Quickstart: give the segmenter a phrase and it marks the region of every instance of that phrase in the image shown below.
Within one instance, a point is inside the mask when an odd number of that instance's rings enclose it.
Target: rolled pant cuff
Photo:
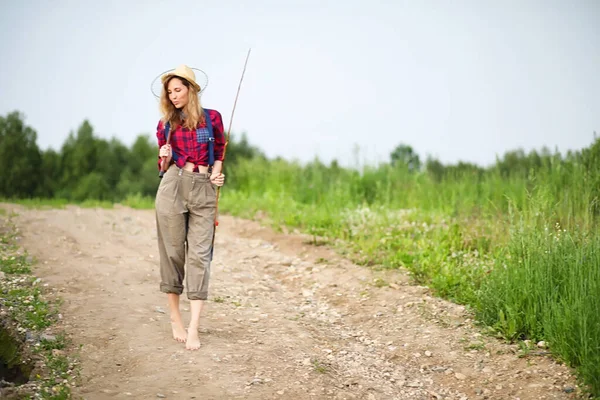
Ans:
[[[162,283],[160,285],[160,291],[164,293],[169,293],[181,295],[183,292],[183,286],[179,286]]]
[[[187,296],[189,300],[207,300],[208,294],[205,290],[204,292],[189,292],[188,291]]]

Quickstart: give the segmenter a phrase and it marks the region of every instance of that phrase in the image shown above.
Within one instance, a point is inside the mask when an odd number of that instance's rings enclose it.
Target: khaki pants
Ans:
[[[183,170],[173,165],[164,175],[158,188],[155,203],[161,278],[160,292],[182,294],[184,277],[187,290],[187,297],[191,300],[207,300],[210,271],[210,264],[212,256],[212,239],[213,235],[216,209],[216,187],[210,182],[208,173],[196,173]],[[183,270],[186,263],[187,271]]]

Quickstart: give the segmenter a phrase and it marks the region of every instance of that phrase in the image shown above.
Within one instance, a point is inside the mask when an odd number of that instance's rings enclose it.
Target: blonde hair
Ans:
[[[173,76],[164,82],[160,100],[160,111],[162,115],[162,120],[164,123],[169,122],[173,131],[181,125],[185,128],[191,130],[195,130],[199,123],[205,123],[205,119],[196,88],[185,79],[177,76]],[[188,102],[181,111],[185,114],[185,119],[182,118],[182,114],[171,102],[168,95],[168,84],[174,77],[181,80],[182,84],[188,88]]]

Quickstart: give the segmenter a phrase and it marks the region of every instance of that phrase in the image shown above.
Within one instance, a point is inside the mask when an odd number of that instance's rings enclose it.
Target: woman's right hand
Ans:
[[[167,159],[170,159],[172,156],[172,150],[170,145],[168,144],[166,144],[162,146],[159,151],[159,156],[162,157],[167,157]]]

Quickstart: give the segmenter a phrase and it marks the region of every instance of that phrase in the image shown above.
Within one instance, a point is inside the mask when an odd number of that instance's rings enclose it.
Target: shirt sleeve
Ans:
[[[162,120],[159,120],[157,127],[157,132],[156,134],[158,142],[158,146],[159,148],[166,144],[165,127],[163,124]],[[172,162],[176,163],[181,169],[185,163],[186,159],[181,160],[181,156],[180,158],[173,148],[172,155]],[[158,160],[157,162],[158,168],[160,171],[160,167],[162,159],[158,156]]]
[[[162,146],[166,144],[165,130],[163,125],[162,120],[159,120],[157,127],[157,131],[156,134],[158,142],[158,145],[159,151]],[[159,171],[160,169],[161,161],[161,157],[157,155],[158,159],[157,164]]]
[[[213,127],[213,133],[215,141],[214,151],[215,161],[223,161],[225,144],[226,139],[224,132],[224,128],[221,114],[215,110],[211,115],[211,120]]]

